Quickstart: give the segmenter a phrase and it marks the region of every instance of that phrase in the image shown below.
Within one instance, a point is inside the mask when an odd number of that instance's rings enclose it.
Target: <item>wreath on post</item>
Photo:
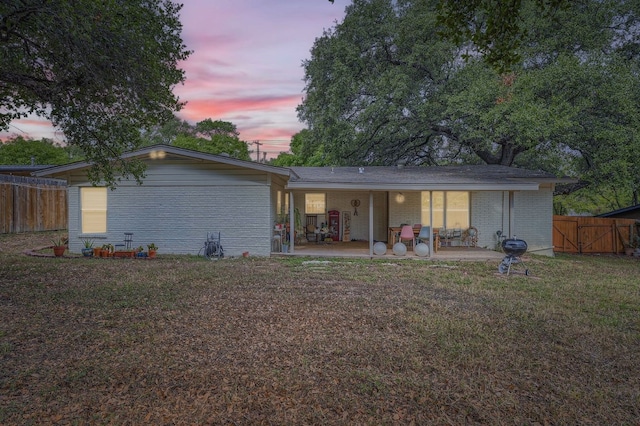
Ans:
[[[358,216],[357,206],[358,208],[360,205],[360,200],[358,199],[354,199],[352,200],[351,201],[351,206],[354,207],[354,212],[353,214],[354,216]]]

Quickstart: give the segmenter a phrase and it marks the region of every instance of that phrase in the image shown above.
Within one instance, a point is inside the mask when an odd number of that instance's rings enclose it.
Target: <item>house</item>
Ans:
[[[33,165],[0,165],[0,175],[7,175],[22,176],[29,177],[33,173],[37,171],[41,170],[45,168],[51,167],[51,165]]]
[[[333,239],[343,241],[368,241],[371,255],[374,241],[389,241],[389,228],[405,224],[434,224],[433,233],[442,229],[466,229],[473,225],[478,231],[478,247],[496,248],[497,232],[527,240],[530,252],[552,255],[552,200],[554,185],[562,181],[550,174],[501,166],[479,165],[436,167],[299,167],[283,168],[163,145],[156,145],[128,153],[122,157],[141,159],[148,165],[143,185],[125,179],[113,190],[91,184],[87,178],[88,163],[80,162],[41,170],[35,175],[65,179],[68,184],[69,216],[69,250],[80,253],[82,237],[113,243],[123,240],[125,232],[134,232],[134,245],[156,243],[161,253],[198,254],[208,234],[220,232],[225,255],[238,256],[248,250],[252,255],[269,256],[274,250],[274,225],[282,215],[288,214],[290,226],[295,229],[295,218],[297,211],[303,223],[328,224]],[[295,238],[290,251],[295,254]]]
[[[597,217],[610,218],[614,218],[618,219],[622,218],[631,219],[635,219],[640,221],[640,204],[628,207],[620,209],[606,213],[595,216]]]

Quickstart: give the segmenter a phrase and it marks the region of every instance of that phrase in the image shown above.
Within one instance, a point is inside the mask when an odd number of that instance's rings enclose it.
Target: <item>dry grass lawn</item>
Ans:
[[[527,262],[533,276],[497,274],[497,262],[464,262],[337,260],[243,258],[208,261],[193,257],[161,256],[157,260],[56,258],[27,257],[22,250],[47,244],[51,234],[0,236],[0,424],[293,424],[638,424],[640,412],[640,261],[634,258],[561,256],[552,259],[533,257]]]

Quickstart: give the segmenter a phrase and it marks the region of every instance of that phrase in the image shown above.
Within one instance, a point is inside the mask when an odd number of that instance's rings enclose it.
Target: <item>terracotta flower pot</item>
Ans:
[[[66,249],[66,246],[54,246],[53,249],[54,255],[57,257],[61,257],[63,256]]]
[[[151,258],[155,258],[156,256],[156,250],[148,250],[148,257]]]
[[[101,255],[102,249],[99,247],[95,248],[93,248],[93,251],[94,257],[100,257]]]

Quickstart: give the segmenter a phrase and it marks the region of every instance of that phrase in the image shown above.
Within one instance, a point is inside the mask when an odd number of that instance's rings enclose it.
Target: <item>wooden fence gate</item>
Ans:
[[[624,252],[624,243],[630,241],[630,237],[637,234],[636,219],[618,219],[589,217],[553,216],[553,243],[555,252],[580,253],[619,253]]]
[[[67,187],[64,181],[16,176],[0,175],[0,234],[57,230],[67,229]]]

